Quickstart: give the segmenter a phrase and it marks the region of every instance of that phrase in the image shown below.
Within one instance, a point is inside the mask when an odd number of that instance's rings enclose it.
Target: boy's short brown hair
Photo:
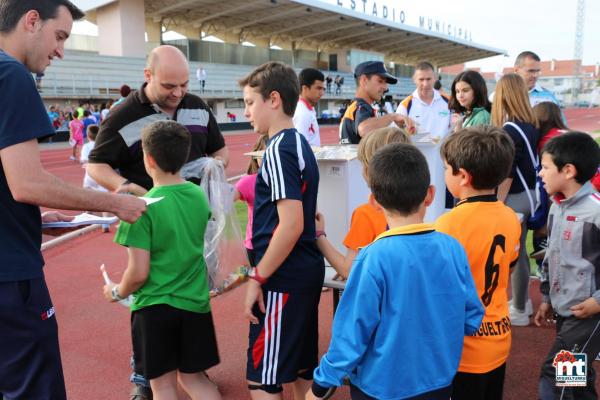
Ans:
[[[95,141],[98,133],[99,131],[99,126],[95,124],[92,124],[87,127],[87,129],[86,134],[89,139],[93,141]]]
[[[280,62],[268,62],[258,67],[248,75],[239,81],[239,85],[242,89],[247,86],[257,89],[264,100],[268,99],[271,93],[275,91],[278,92],[282,100],[282,107],[285,114],[291,117],[294,115],[295,109],[299,98],[300,88],[298,78],[293,68]]]
[[[472,176],[471,186],[476,190],[494,189],[509,176],[513,163],[515,152],[514,144],[510,137],[500,128],[492,126],[476,126],[460,130],[448,136],[444,141],[440,150],[441,156],[451,168],[454,175],[462,168]]]
[[[369,172],[369,180],[374,198],[386,211],[406,216],[413,214],[418,211],[425,200],[430,183],[430,175],[428,165],[424,155],[414,145],[399,143],[391,143],[376,152],[370,163]]]
[[[390,143],[401,143],[410,144],[411,142],[410,135],[400,128],[394,127],[384,127],[372,131],[368,136],[359,142],[357,153],[357,158],[361,163],[366,176],[368,176],[368,170],[369,162],[375,153],[381,148]]]
[[[161,121],[156,121],[143,128],[141,136],[143,151],[154,159],[161,170],[168,173],[176,174],[187,161],[189,154],[191,143],[191,136],[186,127],[174,121],[166,120]]]

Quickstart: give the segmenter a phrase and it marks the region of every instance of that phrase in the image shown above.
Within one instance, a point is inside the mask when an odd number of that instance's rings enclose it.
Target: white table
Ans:
[[[323,286],[324,287],[332,288],[333,300],[333,307],[334,315],[336,310],[339,303],[340,291],[345,289],[346,285],[346,280],[335,280],[333,279],[336,274],[336,272],[334,268],[330,266],[325,266],[325,275],[324,279]]]

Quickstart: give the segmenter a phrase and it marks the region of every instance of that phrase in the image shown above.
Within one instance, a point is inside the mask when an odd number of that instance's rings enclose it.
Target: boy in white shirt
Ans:
[[[322,72],[312,68],[306,68],[301,71],[298,78],[301,86],[301,91],[296,109],[293,118],[294,127],[305,137],[311,146],[320,146],[320,135],[316,112],[314,107],[317,105],[320,99],[324,94],[325,90],[324,83],[325,78]]]
[[[95,140],[98,133],[99,129],[98,125],[92,124],[87,127],[86,135],[88,140],[82,147],[80,155],[80,162],[82,166],[86,171],[83,181],[83,187],[97,191],[104,192],[108,192],[108,190],[99,184],[89,175],[87,171],[87,167],[89,156],[95,145]],[[103,226],[103,232],[109,232],[109,224]],[[103,212],[101,215],[104,217],[110,216],[110,214]]]
[[[80,156],[80,160],[82,167],[86,169],[86,171],[83,182],[83,187],[99,191],[107,192],[107,189],[100,185],[88,174],[87,169],[87,164],[89,159],[89,155],[93,149],[95,145],[95,139],[98,133],[99,129],[98,125],[93,124],[88,126],[87,130],[87,134],[88,142],[83,145]]]

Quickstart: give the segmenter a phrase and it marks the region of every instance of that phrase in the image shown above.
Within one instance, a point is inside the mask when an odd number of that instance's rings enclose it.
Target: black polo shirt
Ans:
[[[141,130],[153,121],[173,119],[187,128],[191,134],[192,140],[188,162],[212,154],[226,146],[224,138],[210,109],[198,96],[188,93],[183,98],[176,111],[174,118],[160,110],[158,106],[151,103],[144,91],[146,82],[140,89],[132,93],[122,102],[113,108],[101,125],[94,148],[89,157],[89,163],[106,163],[114,169],[118,169],[121,176],[147,189],[153,186],[152,180],[145,170],[143,162],[143,156],[141,144]]]

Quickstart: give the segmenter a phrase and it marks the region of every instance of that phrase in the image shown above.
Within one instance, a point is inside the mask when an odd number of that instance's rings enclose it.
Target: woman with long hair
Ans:
[[[563,115],[558,105],[552,102],[542,102],[533,107],[534,114],[538,121],[539,125],[540,139],[538,145],[538,150],[541,155],[544,144],[553,137],[557,136],[569,130],[563,120]]]
[[[530,199],[535,199],[536,171],[535,158],[539,137],[538,123],[530,105],[527,88],[523,79],[519,75],[513,73],[503,76],[497,83],[491,115],[492,125],[502,127],[515,143],[515,157],[510,175],[498,188],[498,199],[504,202],[516,212],[523,215],[519,258],[511,277],[511,282],[513,297],[511,302],[510,313],[511,324],[517,326],[527,326],[532,312],[528,292],[530,269],[526,248],[527,226],[527,221],[531,214],[532,205]]]
[[[451,97],[449,101],[449,109],[462,117],[460,124],[457,128],[463,128],[480,125],[489,125],[491,121],[491,117],[490,112],[491,106],[488,99],[487,88],[484,78],[476,71],[466,70],[457,75],[452,84],[451,89]]]

